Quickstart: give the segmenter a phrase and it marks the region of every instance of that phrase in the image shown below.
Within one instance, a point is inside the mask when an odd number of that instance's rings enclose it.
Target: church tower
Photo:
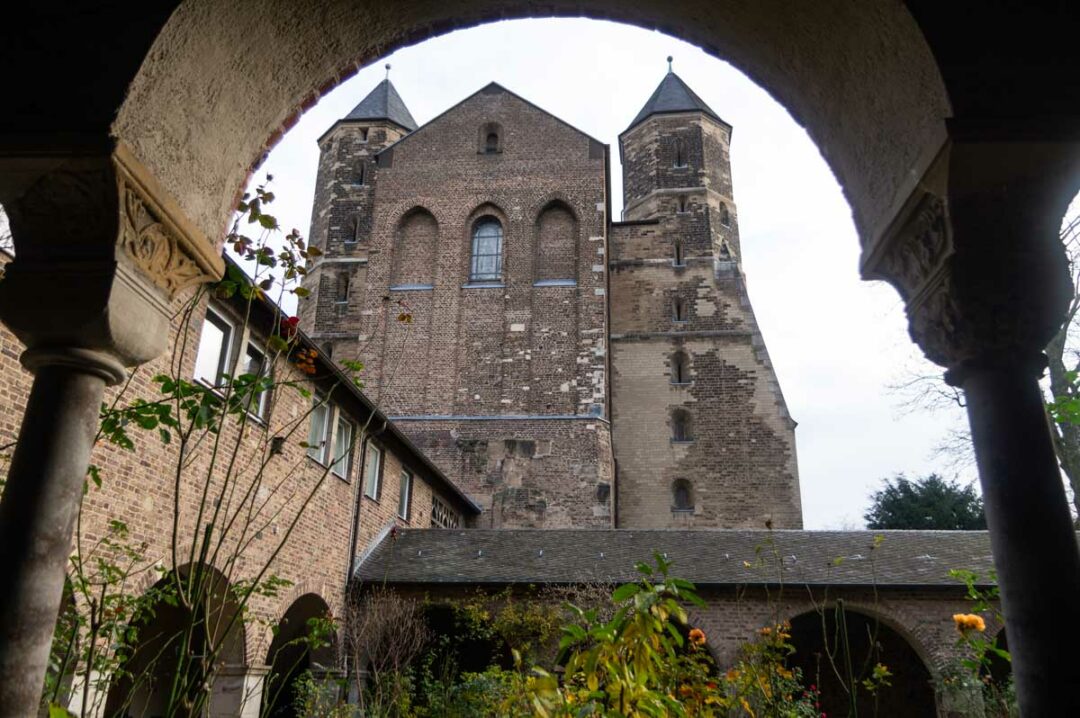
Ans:
[[[737,528],[801,528],[802,522],[794,436],[794,428],[751,307],[740,261],[740,243],[730,170],[729,147],[732,129],[669,68],[668,73],[619,139],[624,185],[623,221],[611,224],[609,257],[613,440],[617,470],[616,503],[618,528],[708,527]]]
[[[304,329],[326,354],[339,358],[352,358],[356,355],[366,288],[369,256],[372,248],[372,230],[375,210],[374,201],[378,172],[375,157],[378,152],[396,142],[418,126],[388,77],[382,81],[347,115],[336,123],[318,139],[320,156],[309,242],[324,253],[311,266],[301,285],[311,294],[300,302],[299,315]]]

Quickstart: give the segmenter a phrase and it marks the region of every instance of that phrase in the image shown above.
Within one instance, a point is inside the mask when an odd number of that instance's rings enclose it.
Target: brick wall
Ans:
[[[607,414],[606,245],[606,155],[604,146],[497,85],[489,85],[377,156],[370,204],[354,203],[372,229],[363,251],[367,264],[338,319],[322,313],[323,299],[308,298],[301,315],[316,341],[332,343],[333,359],[360,358],[368,368],[366,389],[390,415],[402,417],[588,417],[521,422],[435,422],[435,436],[452,430],[470,442],[554,444],[550,453],[563,459],[526,462],[514,486],[501,487],[501,458],[477,467],[477,455],[451,451],[428,435],[428,422],[401,422],[422,445],[436,447],[435,459],[487,507],[506,506],[494,519],[506,525],[610,525],[610,506],[595,496],[609,496],[613,470],[608,440],[595,439],[608,425],[590,419]],[[496,219],[503,233],[498,282],[470,282],[473,234],[478,220]],[[324,142],[319,175],[332,178],[316,192],[315,216],[322,217],[347,190],[331,188],[349,177],[331,172],[336,150]],[[326,262],[347,258],[344,249],[330,242]],[[586,423],[604,426],[603,430],[581,430]],[[466,457],[473,469],[460,470]],[[411,322],[398,321],[407,312]]]
[[[217,565],[234,580],[248,577],[268,560],[299,511],[300,504],[309,494],[313,497],[284,546],[269,570],[297,585],[277,598],[254,597],[251,618],[246,630],[245,651],[247,664],[263,664],[271,637],[269,627],[283,616],[293,598],[309,592],[319,595],[340,616],[348,563],[353,511],[360,486],[359,443],[346,481],[307,456],[299,442],[308,438],[308,412],[312,400],[284,386],[273,393],[266,422],[254,420],[229,424],[222,434],[223,446],[239,446],[231,490],[226,488],[223,460],[212,474],[207,510],[212,511],[216,497],[235,506],[245,492],[252,489],[261,508],[245,535],[247,544],[238,563],[230,570],[224,560],[236,542],[227,541]],[[161,443],[155,431],[131,430],[137,449],[131,453],[100,442],[90,460],[101,468],[102,488],[90,485],[82,507],[81,534],[85,546],[92,545],[106,533],[109,520],[126,522],[132,544],[146,543],[144,554],[148,562],[171,567],[171,528],[174,505],[179,507],[181,565],[185,564],[191,538],[209,519],[198,516],[200,494],[208,472],[209,440],[190,448],[179,484],[180,497],[177,503],[174,480],[180,442]],[[433,494],[461,512],[461,500],[434,485],[435,481],[415,455],[387,450],[383,471],[382,500],[362,499],[358,543],[360,550],[389,524],[428,528]],[[121,403],[160,396],[151,378],[178,362],[180,376],[191,379],[206,300],[195,309],[190,327],[173,324],[168,353],[136,370]],[[6,328],[0,325],[0,395],[6,408],[0,423],[0,444],[15,442],[32,378],[17,362],[23,346]],[[399,478],[405,465],[415,474],[411,514],[408,523],[397,517]],[[275,378],[297,380],[304,386],[308,379],[282,360],[275,365]],[[361,417],[350,413],[354,400],[347,401],[339,386],[330,399],[359,424]],[[268,459],[269,437],[287,436],[280,454]],[[385,429],[373,423],[373,442],[384,444]],[[241,319],[234,310],[218,306],[218,311],[231,321]],[[145,590],[153,581],[149,572],[132,589]],[[112,403],[120,389],[109,389],[105,400]],[[266,460],[264,475],[257,477],[257,466]],[[187,351],[180,357],[179,341],[186,341]]]

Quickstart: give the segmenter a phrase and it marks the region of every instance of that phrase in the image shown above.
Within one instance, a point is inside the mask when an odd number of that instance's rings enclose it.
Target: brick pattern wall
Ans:
[[[378,156],[369,204],[355,203],[370,228],[370,242],[364,245],[366,276],[356,276],[344,318],[324,317],[321,298],[305,299],[304,326],[318,341],[333,341],[333,359],[358,358],[368,367],[366,391],[390,414],[398,417],[525,416],[601,417],[607,414],[606,239],[605,150],[600,144],[494,84],[477,93]],[[565,456],[566,466],[587,467],[570,476],[552,461],[529,462],[513,492],[484,477],[501,475],[498,460],[468,473],[457,470],[466,454],[438,450],[436,460],[486,506],[502,505],[518,507],[499,512],[501,525],[610,525],[611,509],[595,507],[597,494],[610,495],[611,455],[594,436],[579,441],[585,419],[569,418],[526,422],[475,422],[459,428],[468,441],[560,442],[551,453]],[[478,219],[495,218],[502,227],[501,282],[470,284],[472,238]],[[325,142],[314,216],[333,215],[336,198],[348,192],[331,185],[347,181],[347,174],[335,173],[336,149]],[[414,421],[402,423],[421,444],[429,440]],[[335,261],[344,250],[330,242],[326,260]],[[397,319],[404,312],[412,317],[408,324]],[[488,152],[488,135],[498,136]]]
[[[752,528],[799,528],[802,524],[793,423],[790,419],[751,307],[738,261],[739,244],[728,162],[729,129],[699,114],[652,117],[622,136],[627,223],[613,224],[610,234],[612,408],[613,441],[618,468],[617,526],[626,528],[701,527]],[[689,481],[691,510],[675,509],[675,482]],[[676,356],[685,363],[686,375],[676,382],[672,370]],[[675,141],[682,143],[686,168],[675,161]],[[686,425],[685,440],[680,440],[676,422]]]
[[[273,393],[266,423],[250,420],[244,423],[237,464],[241,469],[232,494],[234,500],[254,485],[254,468],[265,458],[270,436],[283,436],[294,424],[298,429],[284,444],[281,454],[271,459],[256,491],[259,503],[266,502],[256,523],[246,535],[250,541],[230,577],[243,579],[269,559],[299,509],[300,502],[319,485],[291,535],[269,570],[296,585],[277,598],[256,597],[251,605],[253,620],[246,626],[246,662],[252,666],[264,663],[271,638],[270,626],[282,618],[292,600],[305,592],[318,593],[336,615],[341,615],[354,507],[360,485],[357,447],[348,481],[329,473],[298,444],[307,438],[309,399],[284,387]],[[119,520],[128,524],[131,544],[146,542],[145,558],[166,567],[171,565],[171,530],[178,441],[164,445],[153,431],[131,431],[137,447],[132,453],[101,442],[96,448],[90,462],[101,467],[102,488],[90,486],[81,510],[83,545],[92,545],[106,533],[109,520]],[[386,453],[381,501],[362,500],[358,548],[364,548],[389,524],[428,528],[434,489],[429,475],[410,457]],[[33,377],[17,363],[23,344],[0,324],[0,395],[6,408],[0,423],[0,444],[15,442]],[[196,351],[206,304],[195,309],[192,325],[185,328],[174,322],[170,338],[170,352],[138,369],[124,396],[124,404],[138,397],[150,399],[160,395],[151,378],[178,360],[182,377],[193,377]],[[198,529],[198,498],[207,475],[208,441],[191,450],[180,484],[180,536],[192,537]],[[408,523],[397,518],[399,479],[404,464],[414,472],[412,511]],[[276,363],[275,378],[304,381],[305,377],[283,362]],[[234,422],[223,432],[222,445],[233,446],[241,427]],[[210,483],[212,499],[224,488],[223,471],[218,470]],[[440,493],[447,505],[461,506],[455,497]],[[105,402],[112,402],[119,390],[109,389]],[[135,590],[146,590],[152,579],[137,584]],[[237,318],[228,308],[218,308],[229,319]],[[180,340],[186,341],[188,350],[179,357]],[[183,544],[180,553],[185,556],[189,544]],[[230,553],[228,541],[222,555]]]

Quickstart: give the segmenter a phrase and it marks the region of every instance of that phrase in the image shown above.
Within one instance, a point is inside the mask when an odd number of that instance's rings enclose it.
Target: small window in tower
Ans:
[[[692,489],[690,482],[684,479],[678,479],[673,482],[672,489],[672,510],[676,512],[692,512],[694,508]]]
[[[678,199],[678,212],[683,213],[687,212],[687,197],[684,195],[680,195]]]
[[[366,143],[368,140],[368,134],[369,130],[365,127],[360,129],[360,141]]]
[[[358,166],[355,177],[354,184],[358,186],[363,186],[366,182],[366,166],[363,162]]]
[[[687,355],[681,351],[675,353],[671,359],[671,383],[677,385],[690,384],[689,363]]]
[[[673,262],[675,266],[684,266],[684,255],[682,241],[677,238],[674,242],[674,253]]]
[[[726,205],[721,204],[720,209],[720,223],[725,227],[730,227],[731,220],[729,211]]]
[[[349,221],[346,235],[344,239],[345,249],[352,249],[359,243],[361,232],[361,219],[359,215],[353,215]]]
[[[683,168],[687,167],[685,143],[681,138],[676,138],[674,142],[675,155],[674,158],[674,168]]]
[[[672,441],[676,443],[687,443],[693,441],[693,437],[689,412],[684,409],[676,409],[671,413],[672,435]]]
[[[341,272],[336,275],[334,302],[335,309],[338,316],[342,316],[347,312],[349,296],[350,280],[349,274],[345,272]]]
[[[673,311],[672,318],[674,322],[684,322],[688,321],[687,316],[687,308],[685,300],[679,297],[674,298],[672,307]]]

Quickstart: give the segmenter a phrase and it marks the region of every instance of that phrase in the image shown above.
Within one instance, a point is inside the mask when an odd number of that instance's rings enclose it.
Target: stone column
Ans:
[[[271,669],[269,666],[237,666],[224,666],[216,675],[208,708],[208,718],[260,718],[261,713],[264,682]]]
[[[0,507],[0,565],[6,570],[0,591],[0,717],[36,715],[62,591],[74,523],[82,493],[105,386],[123,381],[128,369],[161,354],[166,348],[170,323],[169,301],[177,291],[220,276],[223,263],[208,240],[190,227],[179,210],[125,146],[74,158],[23,161],[21,187],[8,180],[0,184],[0,199],[9,215],[17,254],[0,283],[0,317],[27,347],[20,360],[35,376]]]
[[[950,139],[920,185],[882,239],[864,251],[863,276],[888,280],[904,296],[911,335],[930,359],[947,368],[946,381],[964,389],[1004,612],[1018,698],[1024,718],[1080,714],[1080,664],[1073,648],[1080,643],[1080,624],[1068,615],[1080,602],[1080,557],[1038,381],[1046,363],[1043,350],[1061,323],[1072,287],[1057,227],[1080,179],[1080,142],[1027,141],[986,127],[950,125]]]

